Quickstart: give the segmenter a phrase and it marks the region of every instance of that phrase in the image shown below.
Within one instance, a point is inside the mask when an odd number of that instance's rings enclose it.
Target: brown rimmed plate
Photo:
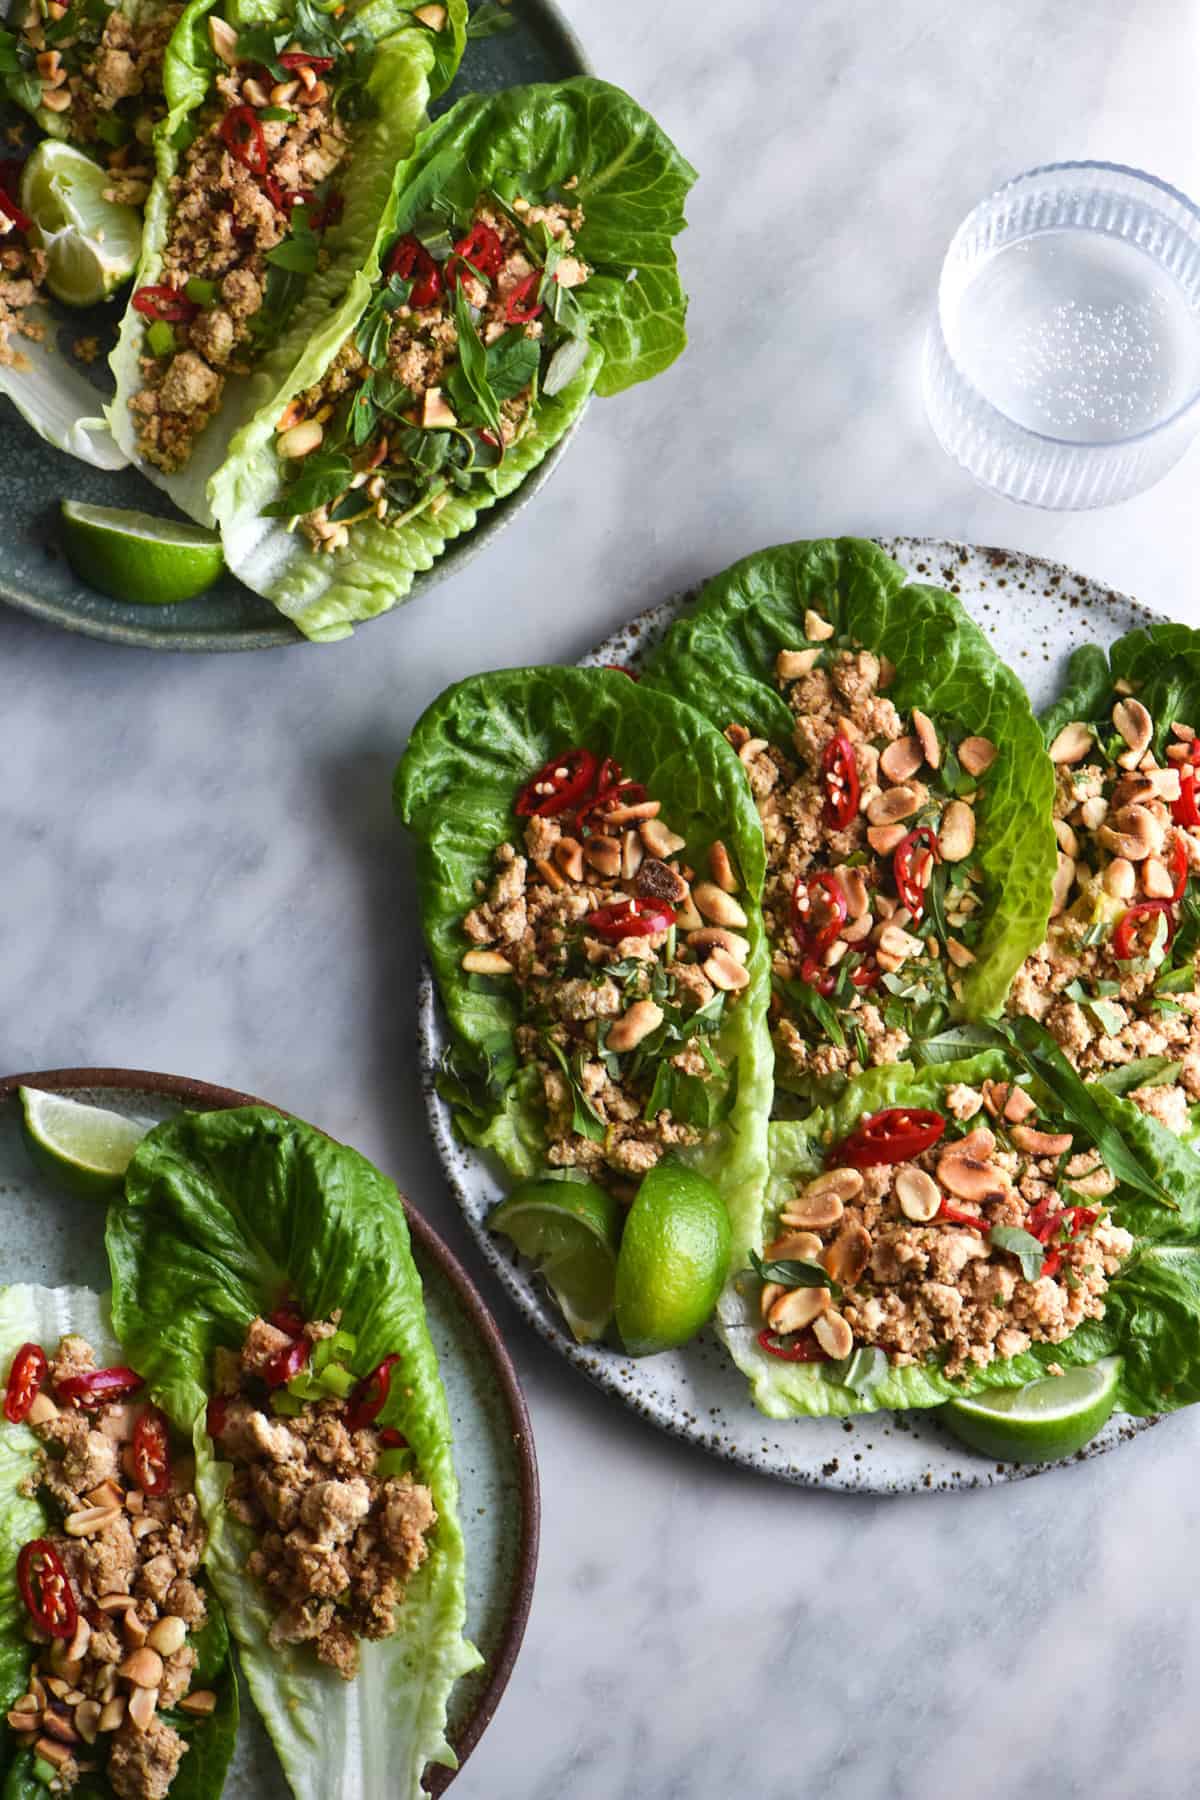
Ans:
[[[458,1682],[449,1705],[448,1736],[463,1766],[500,1702],[520,1648],[531,1603],[538,1550],[540,1510],[538,1472],[529,1419],[516,1374],[494,1321],[467,1273],[420,1213],[405,1200],[405,1209],[453,1424],[467,1554],[467,1634],[485,1656],[482,1669]],[[18,1086],[25,1085],[60,1093],[154,1124],[183,1110],[206,1111],[264,1103],[247,1094],[176,1076],[118,1069],[61,1069],[0,1078],[0,1240],[5,1245],[0,1280],[85,1285],[106,1291],[109,1283],[102,1238],[102,1217],[94,1203],[71,1198],[34,1168],[23,1143]],[[243,1685],[243,1724],[225,1792],[228,1800],[286,1800],[289,1791],[270,1744]],[[430,1795],[440,1795],[454,1779],[454,1771],[431,1766],[426,1782]]]

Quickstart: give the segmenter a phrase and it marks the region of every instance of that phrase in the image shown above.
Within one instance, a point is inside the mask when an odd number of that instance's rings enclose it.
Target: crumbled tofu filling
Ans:
[[[938,1357],[945,1375],[959,1378],[1042,1343],[1059,1344],[1087,1320],[1103,1318],[1105,1289],[1133,1249],[1132,1236],[1109,1219],[1103,1203],[1117,1185],[1096,1151],[1073,1151],[1071,1136],[1037,1120],[1036,1109],[1020,1088],[987,1082],[980,1091],[961,1084],[946,1095],[951,1127],[971,1124],[964,1135],[950,1136],[905,1163],[832,1167],[797,1190],[783,1208],[764,1257],[819,1263],[839,1285],[840,1298],[827,1288],[762,1286],[759,1299],[765,1330],[782,1355],[800,1339],[811,1340],[812,1360],[847,1357],[857,1347],[879,1346],[897,1368]],[[1025,1273],[1019,1256],[992,1243],[989,1233],[1001,1226],[1018,1228],[1043,1247],[1039,1274]]]
[[[27,1693],[9,1709],[8,1726],[55,1770],[52,1791],[67,1792],[94,1771],[105,1773],[118,1800],[164,1800],[189,1744],[160,1714],[176,1707],[200,1717],[215,1708],[215,1695],[191,1686],[197,1659],[187,1637],[206,1622],[206,1606],[198,1575],[205,1539],[195,1495],[191,1458],[171,1456],[167,1490],[160,1494],[139,1486],[134,1434],[148,1409],[136,1393],[96,1405],[64,1396],[60,1383],[96,1372],[95,1352],[85,1338],[64,1336],[26,1419],[44,1448],[27,1488],[41,1496],[63,1524],[45,1535],[65,1571],[77,1622],[72,1639],[55,1638],[30,1620],[26,1632],[37,1647]]]

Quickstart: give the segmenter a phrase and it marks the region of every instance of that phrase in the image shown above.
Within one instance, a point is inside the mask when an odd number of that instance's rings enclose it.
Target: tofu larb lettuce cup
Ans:
[[[113,1337],[106,1301],[85,1290],[16,1286],[0,1290],[0,1374],[4,1394],[0,1439],[0,1676],[7,1719],[0,1755],[7,1795],[112,1793],[120,1800],[207,1800],[220,1794],[237,1731],[238,1701],[223,1613],[203,1570],[207,1538],[197,1498],[191,1441],[175,1432]]]
[[[167,61],[171,111],[156,135],[157,177],[148,206],[141,264],[112,365],[118,387],[108,413],[115,441],[194,518],[212,523],[206,487],[238,427],[273,389],[342,296],[371,244],[388,196],[394,166],[409,150],[428,102],[435,36],[397,3],[322,10],[304,0],[255,8],[230,0],[192,0],[169,46]]]
[[[450,1422],[400,1198],[392,1184],[361,1157],[308,1126],[261,1107],[174,1118],[148,1134],[130,1164],[123,1197],[110,1208],[106,1240],[114,1282],[114,1319],[126,1351],[152,1382],[172,1427],[193,1442],[210,1578],[225,1607],[245,1677],[294,1793],[303,1800],[378,1792],[384,1768],[388,1792],[418,1800],[427,1763],[455,1764],[446,1735],[447,1701],[457,1677],[480,1665],[464,1636],[465,1566]]]
[[[783,546],[745,559],[711,583],[650,657],[645,678],[698,706],[734,744],[763,823],[768,858],[763,910],[771,943],[776,1081],[810,1104],[826,1099],[857,1072],[893,1063],[954,1020],[998,1012],[1014,972],[1044,927],[1055,860],[1050,815],[1053,773],[1023,689],[954,598],[943,590],[907,583],[903,570],[869,542],[841,540]]]
[[[721,1306],[722,1332],[761,1409],[775,1417],[921,1407],[1026,1383],[1114,1355],[1122,1358],[1117,1407],[1144,1415],[1200,1399],[1200,1161],[1156,1122],[1102,1089],[1090,1094],[1070,1071],[1045,1080],[1020,1053],[987,1052],[969,1061],[916,1070],[910,1064],[872,1070],[851,1083],[832,1107],[771,1128],[772,1169],[758,1245],[745,1245]]]
[[[1184,626],[1166,625],[1135,631],[1115,643],[1108,659],[1094,646],[1076,653],[1067,689],[1046,718],[1046,736],[1056,775],[1054,810],[1059,865],[1046,941],[1026,961],[1014,982],[1009,1011],[1040,1022],[1050,1039],[1085,1077],[1123,1095],[1176,1133],[1192,1137],[1200,1091],[1200,987],[1196,961],[1200,943],[1200,793],[1200,635]]]
[[[771,1056],[766,1027],[767,957],[758,903],[762,872],[762,836],[734,754],[717,732],[666,695],[644,692],[622,672],[532,668],[479,676],[448,690],[419,721],[397,775],[396,806],[416,840],[424,928],[453,1039],[446,1070],[457,1127],[519,1181],[552,1173],[595,1181],[626,1205],[667,1154],[711,1179],[733,1217],[756,1218],[764,1181]]]
[[[693,172],[655,122],[622,91],[590,78],[464,98],[424,133],[411,158],[397,170],[392,203],[343,307],[318,332],[274,397],[238,439],[213,488],[229,566],[312,637],[332,638],[397,603],[451,540],[470,530],[481,512],[515,490],[571,427],[591,394],[612,395],[665,369],[685,347],[685,303],[673,250]]]

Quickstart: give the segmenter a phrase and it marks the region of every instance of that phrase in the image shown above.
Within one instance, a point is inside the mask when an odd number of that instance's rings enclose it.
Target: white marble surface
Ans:
[[[933,532],[1053,554],[1178,616],[1200,619],[1195,583],[1200,537],[1194,457],[1151,494],[1107,514],[1057,517],[1019,510],[975,490],[936,450],[919,411],[917,351],[943,243],[972,202],[1009,173],[1055,157],[1096,155],[1136,163],[1200,195],[1195,10],[1184,0],[1096,0],[1085,9],[1049,0],[808,0],[802,5],[568,0],[600,70],[650,104],[702,171],[683,259],[694,299],[691,354],[650,389],[595,407],[551,488],[482,561],[430,599],[329,648],[236,658],[163,658],[58,636],[13,613],[0,614],[0,1063],[7,1069],[101,1062],[179,1071],[253,1090],[318,1121],[390,1167],[475,1269],[424,1136],[413,1052],[412,1000],[418,943],[406,850],[390,814],[389,775],[415,715],[449,679],[488,665],[572,657],[636,609],[769,541],[835,531]],[[502,1709],[455,1791],[464,1800],[717,1800],[822,1794],[827,1800],[1183,1796],[1195,1789],[1190,1700],[1200,1676],[1200,1625],[1191,1576],[1200,1550],[1194,1420],[1181,1417],[1100,1463],[991,1494],[868,1502],[776,1489],[658,1438],[553,1362],[494,1295],[526,1382],[541,1454],[545,1509],[541,1576],[524,1653]]]

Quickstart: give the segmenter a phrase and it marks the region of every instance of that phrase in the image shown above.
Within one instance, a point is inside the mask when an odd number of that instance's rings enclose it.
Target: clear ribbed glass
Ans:
[[[1200,427],[1200,210],[1179,191],[1135,169],[1104,163],[1062,163],[1020,175],[975,208],[955,233],[941,271],[936,314],[924,346],[923,380],[928,418],[943,448],[984,486],[1017,501],[1050,509],[1086,509],[1117,503],[1151,487],[1179,460]]]

